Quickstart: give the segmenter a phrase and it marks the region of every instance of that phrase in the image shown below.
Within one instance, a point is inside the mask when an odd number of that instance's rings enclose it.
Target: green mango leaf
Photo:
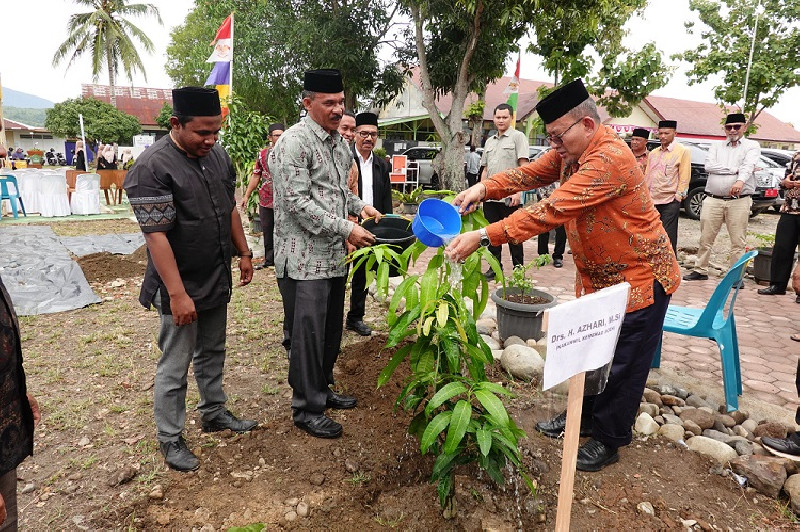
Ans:
[[[460,368],[460,345],[456,337],[444,342],[440,342],[440,348],[443,348],[448,367],[448,371],[451,373],[458,373]]]
[[[438,272],[434,269],[428,269],[423,275],[420,281],[420,305],[424,307],[435,300],[438,281]]]
[[[414,332],[416,328],[409,328],[410,324],[419,317],[420,308],[415,307],[410,310],[405,312],[395,324],[390,331],[387,341],[386,347],[390,348],[395,346],[406,336]]]
[[[379,388],[386,384],[395,370],[399,365],[408,355],[411,351],[413,344],[409,344],[397,350],[392,357],[387,365],[383,369],[379,375],[377,386]]]
[[[407,291],[406,298],[406,308],[413,308],[419,306],[419,290],[416,281],[417,276],[414,276],[416,282],[410,286]]]
[[[454,453],[462,441],[472,415],[472,407],[468,401],[462,399],[457,402],[454,408],[444,446],[444,452],[447,454]]]
[[[450,423],[453,413],[452,411],[444,411],[435,416],[426,427],[420,442],[421,453],[424,455],[437,438],[439,434],[447,428]]]
[[[434,463],[432,471],[432,479],[438,479],[448,474],[452,471],[454,464],[454,460],[458,455],[454,453],[452,454],[443,453],[443,454],[438,455]]]
[[[492,393],[486,390],[475,390],[474,393],[475,396],[487,412],[495,418],[499,423],[497,424],[504,426],[508,424],[509,418],[506,410],[499,398]]]
[[[433,349],[427,349],[426,351],[422,352],[418,363],[415,368],[411,368],[416,372],[427,373],[433,373],[435,364],[435,354]]]
[[[383,298],[387,297],[388,293],[388,289],[389,269],[390,266],[388,262],[381,262],[378,268],[377,277],[377,292],[378,296]]]
[[[478,382],[474,387],[475,390],[486,390],[493,393],[513,397],[514,393],[501,385],[500,384],[488,381]]]
[[[390,321],[388,325],[393,325],[393,321],[397,319],[396,311],[400,303],[406,296],[406,292],[409,288],[416,280],[419,276],[413,275],[403,280],[397,287],[390,303],[387,316],[387,321]]]
[[[452,475],[446,475],[438,478],[437,488],[437,492],[439,499],[441,507],[444,508],[447,503],[447,501],[451,498],[453,490],[453,480]]]
[[[492,441],[491,432],[485,428],[481,428],[476,430],[476,439],[481,451],[483,456],[488,456],[490,450],[492,445]]]
[[[468,392],[466,387],[462,382],[455,381],[442,386],[430,400],[426,406],[425,410],[426,414],[430,416],[437,407],[441,406],[446,401],[456,396]]]

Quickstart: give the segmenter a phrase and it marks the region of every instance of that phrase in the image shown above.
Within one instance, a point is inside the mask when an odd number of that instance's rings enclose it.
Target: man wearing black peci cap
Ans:
[[[187,446],[182,435],[185,423],[188,366],[192,364],[200,395],[197,409],[202,413],[202,431],[209,432],[229,429],[235,432],[246,432],[257,426],[257,422],[237,419],[225,406],[227,399],[222,386],[225,353],[227,310],[233,287],[231,260],[234,253],[240,256],[240,285],[247,285],[252,279],[252,252],[248,248],[234,196],[236,176],[231,160],[217,141],[222,119],[218,92],[214,89],[187,87],[173,90],[173,110],[170,134],[157,141],[138,158],[126,176],[124,186],[148,247],[148,264],[138,301],[146,308],[156,306],[162,319],[158,345],[163,353],[156,367],[154,390],[154,411],[158,440],[168,466],[179,471],[197,470],[200,462]]]
[[[755,179],[754,170],[760,155],[760,147],[757,142],[744,138],[746,118],[741,112],[727,115],[724,128],[727,140],[714,142],[709,150],[705,164],[708,177],[705,189],[706,197],[703,201],[700,217],[700,236],[697,259],[692,271],[682,278],[689,281],[708,279],[708,268],[712,246],[723,224],[726,225],[731,242],[731,248],[729,258],[729,267],[733,266],[745,251],[747,227],[752,203],[752,195],[755,191]]]
[[[634,155],[636,160],[643,172],[646,170],[648,161],[649,153],[647,146],[647,140],[649,139],[650,133],[647,129],[641,128],[635,128],[632,133],[630,144],[630,148]]]
[[[356,115],[355,142],[353,149],[358,176],[358,196],[366,203],[373,206],[382,214],[391,214],[393,209],[390,176],[390,167],[385,158],[373,155],[373,150],[376,145],[378,134],[378,116],[373,113],[366,112]],[[350,308],[346,318],[346,328],[354,331],[363,336],[369,336],[372,332],[371,328],[363,322],[367,292],[365,268],[359,268],[353,274]]]
[[[645,176],[653,201],[672,244],[673,250],[677,255],[678,220],[681,203],[686,197],[691,177],[691,151],[675,140],[677,122],[672,120],[661,120],[658,127],[658,137],[661,144],[649,154]]]
[[[617,449],[632,442],[631,430],[653,358],[661,337],[664,318],[671,295],[679,285],[679,266],[649,195],[643,175],[630,150],[612,129],[601,124],[596,105],[579,79],[556,90],[536,105],[536,109],[544,122],[552,149],[528,165],[497,174],[459,194],[454,201],[463,213],[471,211],[482,199],[504,197],[517,191],[538,188],[560,180],[561,185],[549,197],[481,230],[464,233],[456,237],[446,250],[451,260],[461,260],[481,245],[520,242],[564,223],[577,270],[576,297],[627,281],[631,285],[626,314],[622,324],[607,384],[602,394],[584,398],[581,433],[593,437],[578,449],[577,468],[584,471],[596,471],[619,460]],[[537,423],[537,430],[552,438],[564,432],[567,417],[563,412],[550,421]]]
[[[347,186],[348,172],[353,162],[352,152],[337,130],[344,111],[344,95],[341,75],[338,70],[315,70],[306,72],[302,97],[307,116],[286,131],[270,154],[269,164],[274,178],[276,224],[275,229],[275,270],[284,308],[284,345],[290,354],[289,383],[293,389],[292,406],[294,425],[316,437],[335,438],[342,435],[342,426],[325,415],[326,408],[344,409],[356,407],[356,398],[334,392],[330,387],[333,383],[333,368],[338,356],[341,342],[346,275],[345,241],[358,248],[373,244],[375,236],[347,218],[348,214],[380,218],[380,212],[351,193]]]

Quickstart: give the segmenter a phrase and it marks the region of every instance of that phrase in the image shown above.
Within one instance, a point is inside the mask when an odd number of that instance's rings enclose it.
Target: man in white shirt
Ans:
[[[481,156],[476,151],[475,146],[471,145],[470,150],[466,157],[466,164],[465,171],[468,188],[474,185],[478,182],[478,180],[480,169]]]
[[[733,265],[745,251],[746,231],[752,203],[752,195],[755,191],[755,182],[754,169],[760,154],[760,145],[756,142],[743,138],[746,120],[744,114],[734,113],[728,115],[724,126],[727,140],[712,144],[705,163],[708,178],[705,190],[706,196],[702,205],[700,221],[701,233],[697,261],[692,271],[682,278],[688,281],[708,279],[708,267],[712,245],[724,222],[731,240],[731,250],[729,258],[729,266]]]
[[[487,139],[481,159],[481,165],[483,169],[481,177],[482,181],[500,172],[527,164],[529,160],[528,140],[523,132],[510,128],[514,110],[509,104],[504,103],[497,106],[494,111],[494,123],[497,128],[497,133]],[[521,201],[521,193],[517,193],[501,200],[488,200],[483,203],[484,216],[491,223],[497,222],[513,214],[519,208]],[[513,266],[522,265],[524,261],[523,248],[522,244],[512,244],[508,244]],[[501,265],[502,246],[489,246],[489,249]],[[486,280],[492,280],[496,276],[491,268],[485,274]]]
[[[358,195],[366,204],[374,206],[381,214],[391,214],[393,209],[390,176],[390,167],[385,158],[374,155],[373,150],[376,146],[378,134],[378,116],[369,112],[356,115],[355,120],[355,142],[354,146],[355,164],[358,170]],[[363,336],[369,336],[372,332],[371,328],[364,323],[365,303],[367,292],[365,270],[362,266],[356,270],[353,277],[350,309],[346,318],[346,328],[354,331]]]

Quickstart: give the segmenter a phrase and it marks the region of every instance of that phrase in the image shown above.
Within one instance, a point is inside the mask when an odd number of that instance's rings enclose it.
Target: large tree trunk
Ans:
[[[113,55],[111,49],[106,49],[106,56],[108,70],[110,91],[110,101],[111,105],[115,108],[117,107],[116,101],[115,88],[115,79],[114,70]]]
[[[470,81],[469,64],[475,52],[480,29],[480,23],[484,9],[483,0],[478,0],[473,18],[473,23],[463,57],[460,61],[458,75],[452,94],[452,102],[449,114],[443,119],[435,102],[435,92],[430,81],[423,31],[423,23],[419,5],[413,4],[410,8],[415,27],[415,41],[419,60],[422,101],[442,142],[442,150],[439,156],[433,160],[433,167],[439,178],[439,182],[445,188],[461,192],[465,187],[464,162],[464,147],[469,136],[463,132],[462,121],[466,98],[469,92]]]

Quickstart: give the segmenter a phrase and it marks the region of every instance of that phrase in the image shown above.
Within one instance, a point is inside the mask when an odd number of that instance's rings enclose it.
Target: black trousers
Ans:
[[[518,210],[519,206],[510,207],[501,201],[488,201],[483,204],[484,214],[487,220],[492,223],[502,220],[506,218]],[[510,252],[513,266],[522,265],[524,261],[523,247],[522,244],[515,244],[507,243]],[[496,257],[498,261],[501,261],[502,251],[502,246],[489,246],[490,252]]]
[[[666,204],[657,204],[655,206],[661,218],[662,224],[669,238],[673,248],[674,253],[677,255],[678,222],[681,203],[676,200]]]
[[[777,286],[781,289],[785,290],[791,275],[795,251],[800,241],[800,214],[790,214],[782,213],[777,224],[773,249],[771,264],[770,284]]]
[[[346,323],[352,323],[363,320],[365,313],[365,303],[368,292],[366,285],[366,271],[363,264],[359,268],[355,270],[352,280],[352,287],[350,303],[350,309],[347,314]]]
[[[638,409],[654,355],[662,335],[663,322],[671,296],[667,295],[659,282],[653,281],[654,303],[646,308],[627,313],[623,321],[607,384],[602,394],[584,397],[583,408],[584,412],[592,412],[593,428],[593,438],[613,448],[628,445],[632,439],[631,429]]]
[[[555,233],[555,243],[552,258],[563,260],[567,238],[565,229],[562,225],[554,229]],[[546,232],[538,235],[538,251],[538,255],[549,254],[549,242],[550,232]]]
[[[467,186],[470,187],[476,184],[478,181],[479,174],[475,173],[475,174],[467,172],[466,173]]]
[[[323,414],[330,391],[328,387],[333,384],[333,369],[341,347],[343,313],[346,277],[314,280],[296,280],[285,277],[277,280],[284,307],[284,347],[290,348],[289,383],[293,390],[292,405],[294,421],[304,421]]]
[[[262,230],[265,249],[265,255],[264,266],[274,266],[274,208],[267,208],[259,205],[259,217]]]

